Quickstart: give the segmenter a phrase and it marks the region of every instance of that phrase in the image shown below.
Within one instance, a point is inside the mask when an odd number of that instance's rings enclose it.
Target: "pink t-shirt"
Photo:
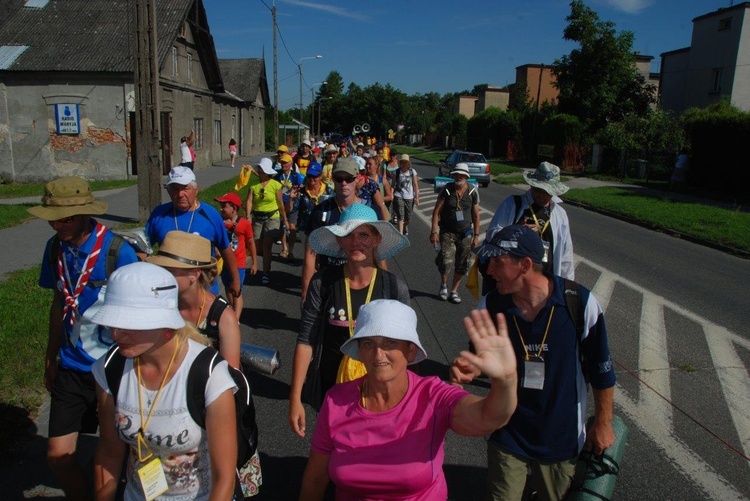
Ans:
[[[329,476],[336,486],[337,500],[396,499],[402,500],[433,499],[447,499],[447,486],[442,467],[444,458],[444,440],[451,423],[454,406],[468,393],[435,377],[423,378],[407,370],[409,377],[409,388],[403,400],[393,409],[380,413],[365,410],[360,405],[360,389],[363,379],[336,385],[328,391],[318,418],[311,446],[314,452],[329,456]]]

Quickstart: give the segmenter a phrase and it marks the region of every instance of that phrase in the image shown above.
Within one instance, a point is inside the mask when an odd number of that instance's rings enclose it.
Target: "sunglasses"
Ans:
[[[265,195],[265,189],[263,188],[261,188],[259,192],[259,199],[264,199]]]
[[[62,218],[57,220],[49,221],[49,224],[67,224],[71,223],[75,220],[75,216],[70,216],[68,217]]]
[[[356,178],[357,177],[351,176],[334,176],[333,178],[334,182],[341,183],[351,184],[355,182]]]

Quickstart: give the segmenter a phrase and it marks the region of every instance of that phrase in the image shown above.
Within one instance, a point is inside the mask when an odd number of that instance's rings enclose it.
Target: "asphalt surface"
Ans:
[[[258,276],[247,278],[244,290],[246,307],[241,316],[243,341],[279,349],[282,356],[282,367],[274,377],[255,375],[251,377],[259,413],[261,459],[264,471],[264,486],[260,499],[295,499],[298,493],[300,476],[306,461],[309,439],[300,439],[289,432],[286,422],[288,383],[291,377],[291,365],[299,303],[299,264],[274,261],[270,291],[260,286]],[[446,315],[446,303],[437,301],[434,272],[430,263],[428,272],[414,274],[414,263],[424,263],[424,249],[414,244],[391,263],[391,271],[402,277],[408,276],[414,306],[419,318],[420,336],[431,359],[424,367],[425,373],[443,375],[454,355],[466,346],[461,331],[461,317],[470,309],[469,300],[454,308],[453,313]],[[31,426],[35,427],[35,436],[28,444],[26,457],[0,472],[0,491],[5,499],[55,499],[62,495],[45,462],[47,408],[44,404]],[[446,474],[450,486],[461,485],[460,493],[453,489],[451,499],[475,499],[481,496],[485,474],[484,447],[479,441],[449,434],[446,445]],[[45,221],[36,220],[0,232],[6,259],[0,262],[0,275],[38,264],[45,242],[53,233]],[[100,220],[110,226],[137,219],[137,186],[97,193],[97,197],[109,204],[109,210]],[[239,169],[232,169],[226,164],[196,170],[199,184],[205,187],[236,176]],[[629,473],[652,477],[672,474],[670,468],[628,461]],[[650,438],[634,430],[628,443],[630,448],[651,449]],[[91,458],[96,437],[84,436],[81,440],[82,457],[85,462]],[[566,184],[583,188],[613,184],[583,178],[574,178]],[[649,264],[633,263],[626,244],[622,242],[620,265],[638,268]],[[682,486],[677,499],[700,498],[701,491]],[[618,241],[597,247],[591,238],[592,252],[610,255]],[[597,272],[578,266],[579,280],[595,280]],[[586,231],[573,235],[578,249],[588,245]],[[426,238],[426,229],[415,226],[412,240]],[[686,298],[691,308],[700,299],[700,292]],[[731,296],[737,307],[741,308],[742,293]],[[480,393],[486,391],[481,382],[469,391]],[[629,321],[613,313],[612,323]],[[313,430],[315,416],[309,415],[308,430]],[[742,321],[741,316],[731,322],[739,327]],[[665,249],[671,237],[660,235],[657,239],[666,239]],[[586,211],[570,208],[583,214],[579,217],[586,218]],[[620,233],[603,230],[609,237]],[[493,200],[482,207],[496,207]],[[641,493],[645,499],[651,497],[646,490]],[[301,255],[302,245],[298,244],[296,254]],[[23,201],[37,204],[39,198]],[[258,157],[242,160],[248,164]],[[669,293],[680,296],[680,289]],[[637,388],[629,387],[630,392],[637,393]],[[653,283],[654,289],[665,284]],[[654,281],[659,282],[658,274],[654,274]],[[627,494],[622,499],[635,498]],[[625,224],[611,220],[611,224]],[[620,348],[627,353],[627,345]],[[723,258],[718,252],[717,261]]]

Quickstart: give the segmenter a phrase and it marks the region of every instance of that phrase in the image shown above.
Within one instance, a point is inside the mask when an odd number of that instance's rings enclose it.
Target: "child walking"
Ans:
[[[237,154],[237,144],[234,138],[231,138],[229,142],[229,153],[231,160],[231,167],[234,168],[235,166],[235,161]]]
[[[242,206],[240,198],[236,193],[230,192],[222,196],[214,199],[222,205],[220,211],[231,242],[231,247],[235,254],[240,280],[240,287],[244,283],[248,253],[251,259],[250,273],[254,275],[257,271],[257,253],[252,226],[247,219],[239,216],[238,209]],[[230,300],[239,320],[243,307],[243,299],[241,293]],[[220,276],[225,287],[231,282],[231,272],[225,267]]]

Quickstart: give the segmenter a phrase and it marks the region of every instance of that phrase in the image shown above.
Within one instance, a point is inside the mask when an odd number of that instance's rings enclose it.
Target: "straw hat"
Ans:
[[[164,328],[179,329],[185,326],[185,321],[180,314],[178,306],[178,286],[175,278],[169,271],[149,263],[135,262],[117,269],[110,275],[102,307],[95,305],[87,309],[83,316],[93,323],[108,327],[133,330],[147,330]]]
[[[181,268],[210,268],[216,265],[217,259],[212,255],[211,248],[211,243],[208,239],[196,234],[179,231],[170,231],[166,235],[156,254],[147,258],[148,262],[162,267]]]
[[[415,311],[410,307],[396,300],[381,299],[372,301],[362,306],[357,315],[356,325],[354,335],[344,342],[340,349],[342,353],[358,361],[358,340],[363,338],[379,336],[398,340],[409,341],[417,347],[417,356],[408,364],[410,365],[418,363],[426,359],[427,355],[419,339],[417,331],[417,319]]]
[[[72,176],[60,178],[49,182],[45,185],[45,193],[41,200],[42,205],[26,209],[35,217],[49,221],[54,221],[77,215],[100,215],[105,213],[107,209],[107,204],[96,200],[87,181],[79,177]]]
[[[359,203],[354,203],[343,211],[337,224],[318,228],[310,234],[309,239],[311,247],[316,253],[334,257],[346,257],[335,237],[344,237],[363,224],[369,224],[376,228],[382,238],[376,250],[378,259],[388,259],[409,246],[409,239],[397,231],[390,222],[378,220],[375,211],[371,208]]]
[[[527,184],[545,191],[553,196],[559,196],[568,191],[569,187],[562,183],[560,177],[560,167],[545,161],[541,163],[535,171],[530,173],[525,173],[524,178]]]

